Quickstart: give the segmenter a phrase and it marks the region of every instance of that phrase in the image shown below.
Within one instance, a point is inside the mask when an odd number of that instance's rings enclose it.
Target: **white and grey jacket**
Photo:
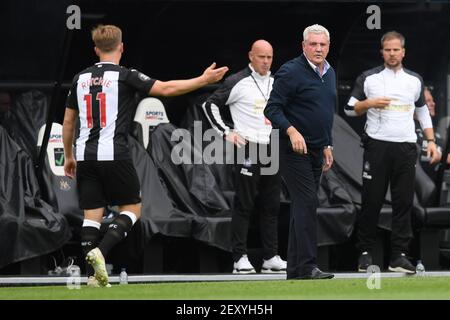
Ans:
[[[390,105],[382,109],[372,108],[367,110],[366,132],[371,138],[384,141],[395,142],[408,142],[415,143],[417,139],[415,131],[414,117],[415,112],[422,128],[423,129],[432,128],[432,122],[425,101],[423,94],[424,87],[422,78],[418,74],[407,69],[403,68],[395,72],[383,66],[379,66],[362,73],[357,79],[349,100],[345,109],[345,113],[349,116],[356,116],[354,109],[355,104],[359,101],[382,97],[386,97],[391,99]]]
[[[248,141],[256,143],[268,144],[272,127],[269,120],[266,119],[263,112],[269,98],[273,83],[273,77],[270,76],[270,72],[263,76],[253,70],[250,64],[246,68],[228,77],[224,82],[206,101],[202,106],[205,113],[213,128],[222,136],[229,134],[231,131],[235,131]],[[227,125],[222,118],[220,111],[229,106],[230,113],[232,118],[232,123]]]

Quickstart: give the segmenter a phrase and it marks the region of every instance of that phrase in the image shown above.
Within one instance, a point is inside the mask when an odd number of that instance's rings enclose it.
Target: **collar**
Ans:
[[[262,80],[269,78],[271,74],[271,73],[270,69],[266,74],[267,75],[262,75],[255,71],[250,62],[248,65],[248,66],[252,72],[251,74],[254,78]]]
[[[399,69],[395,71],[389,68],[384,65],[384,69],[383,71],[389,75],[396,76],[400,74],[404,73],[403,65],[400,69]]]
[[[308,59],[304,53],[303,54],[303,55],[310,66],[314,71],[315,72],[321,77],[329,70],[331,66],[330,65],[327,61],[328,60],[324,60],[324,66],[323,73],[321,76],[319,67],[314,64]]]
[[[95,65],[102,64],[111,64],[116,65],[116,63],[108,61],[102,61],[95,63]]]

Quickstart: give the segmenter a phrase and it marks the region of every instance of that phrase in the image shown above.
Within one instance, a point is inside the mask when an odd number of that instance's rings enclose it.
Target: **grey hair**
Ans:
[[[310,33],[319,34],[325,34],[327,37],[329,42],[330,40],[330,36],[329,32],[326,28],[321,25],[317,24],[315,24],[305,28],[303,32],[303,39],[305,42]]]

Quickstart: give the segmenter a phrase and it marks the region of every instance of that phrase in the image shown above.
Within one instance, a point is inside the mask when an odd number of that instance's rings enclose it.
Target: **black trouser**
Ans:
[[[250,216],[256,208],[259,215],[260,232],[264,259],[269,259],[278,253],[278,221],[280,201],[280,185],[281,183],[279,171],[274,175],[261,175],[261,168],[267,166],[260,163],[259,159],[252,159],[248,162],[248,150],[250,143],[246,144],[246,159],[245,163],[235,164],[235,184],[236,194],[234,198],[234,212],[232,218],[232,233],[231,238],[232,242],[233,258],[236,262],[242,255],[247,253],[247,239]]]
[[[391,255],[408,252],[409,243],[412,236],[411,225],[411,215],[413,203],[415,176],[415,168],[417,157],[416,143],[403,143],[387,142],[373,139],[369,139],[365,145],[363,165],[363,180],[362,209],[357,221],[358,231],[358,249],[362,252],[371,250],[375,244],[379,214],[384,202],[385,196],[390,182],[392,205],[392,222],[391,243],[392,247]]]
[[[317,213],[318,199],[317,195],[323,163],[323,148],[317,149],[308,148],[308,154],[302,155],[294,152],[291,146],[286,139],[280,139],[280,167],[281,173],[285,181],[291,198],[290,213],[290,220],[288,246],[287,261],[287,279],[291,279],[303,275],[310,274],[311,270],[317,266]]]

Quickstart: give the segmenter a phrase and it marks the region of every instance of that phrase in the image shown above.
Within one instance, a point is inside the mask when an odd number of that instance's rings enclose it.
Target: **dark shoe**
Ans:
[[[372,265],[372,256],[366,251],[360,255],[360,256],[358,260],[358,272],[367,272],[367,268],[371,265]]]
[[[313,269],[310,274],[301,275],[294,279],[309,279],[313,280],[324,279],[330,279],[334,277],[334,274],[322,272],[319,268],[318,269],[317,267]]]
[[[405,254],[401,252],[401,254],[395,257],[391,258],[391,260],[389,266],[389,270],[395,272],[401,272],[409,274],[415,274],[415,268],[408,259],[407,259]]]

